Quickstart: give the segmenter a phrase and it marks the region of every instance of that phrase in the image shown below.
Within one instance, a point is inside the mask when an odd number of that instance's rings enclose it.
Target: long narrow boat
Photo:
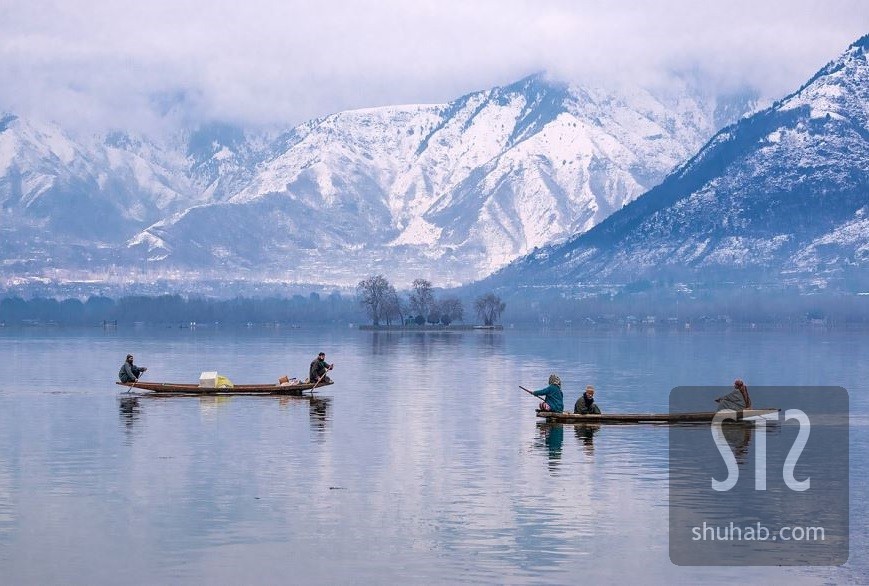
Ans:
[[[585,415],[565,412],[560,413],[544,411],[538,411],[537,416],[552,422],[565,423],[694,423],[711,422],[717,412],[659,413],[610,413]],[[778,412],[780,409],[770,408],[742,410],[736,412],[737,422],[749,417],[759,416]]]
[[[272,384],[235,385],[231,387],[212,388],[199,386],[199,384],[148,382],[140,381],[136,383],[129,383],[115,382],[121,386],[127,387],[131,390],[148,391],[163,395],[281,395],[301,395],[303,391],[310,390],[316,386],[317,389],[333,384],[333,381],[327,382],[322,382],[318,384],[309,382],[288,385]]]

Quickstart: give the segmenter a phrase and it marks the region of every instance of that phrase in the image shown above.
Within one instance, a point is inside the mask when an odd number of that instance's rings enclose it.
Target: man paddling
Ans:
[[[563,411],[563,394],[561,388],[561,380],[559,376],[553,373],[549,377],[548,381],[549,385],[545,388],[531,393],[536,396],[542,396],[546,399],[540,405],[539,410],[548,411],[559,413]]]
[[[122,383],[138,382],[138,378],[147,370],[147,367],[138,367],[133,362],[134,358],[132,354],[128,354],[119,371],[119,378]]]
[[[325,359],[325,352],[320,352],[316,358],[310,363],[309,378],[310,382],[315,383],[328,384],[332,382],[330,378],[326,375],[327,371],[332,370],[335,364],[328,364]]]

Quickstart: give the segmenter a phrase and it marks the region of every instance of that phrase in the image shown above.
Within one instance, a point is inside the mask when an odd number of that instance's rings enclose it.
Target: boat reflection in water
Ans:
[[[331,403],[332,399],[329,397],[323,397],[311,396],[309,399],[310,408],[309,409],[309,417],[312,431],[320,435],[325,433],[331,420]]]
[[[600,430],[602,425],[598,423],[582,423],[574,425],[574,430],[576,437],[579,441],[584,451],[588,456],[592,456],[594,453],[594,437]]]
[[[755,426],[751,424],[742,422],[728,422],[719,426],[711,426],[711,431],[717,442],[720,440],[730,446],[731,452],[734,456],[738,466],[743,466],[747,463],[749,455],[751,442],[755,430]]]
[[[225,405],[229,404],[233,397],[229,396],[198,396],[200,411],[205,415],[212,415],[220,408]]]
[[[128,433],[132,431],[141,417],[143,401],[151,400],[180,401],[187,399],[196,399],[201,413],[206,419],[211,419],[231,405],[238,405],[252,401],[266,402],[276,402],[280,409],[292,409],[303,408],[307,403],[311,428],[318,435],[322,435],[328,428],[331,421],[331,398],[309,394],[291,395],[197,395],[191,394],[185,395],[153,393],[133,394],[121,393],[118,398],[120,420],[124,425]]]
[[[551,471],[556,471],[562,459],[563,454],[564,424],[537,421],[537,428],[538,435],[534,444],[535,449],[542,451],[548,456]],[[594,456],[594,436],[600,432],[602,425],[597,423],[581,423],[573,425],[575,435],[586,456]]]
[[[550,472],[556,472],[560,464],[562,454],[562,450],[564,435],[563,425],[559,423],[537,422],[538,437],[535,443],[535,448],[540,449],[548,456]]]
[[[119,414],[120,420],[125,429],[128,433],[132,431],[140,417],[140,410],[139,397],[135,395],[128,396],[122,395],[118,399]]]

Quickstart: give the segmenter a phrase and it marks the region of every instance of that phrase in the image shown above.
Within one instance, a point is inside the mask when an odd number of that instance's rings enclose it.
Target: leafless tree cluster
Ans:
[[[423,279],[415,279],[406,298],[399,294],[383,275],[375,275],[361,281],[357,287],[357,295],[360,303],[366,310],[374,325],[393,325],[391,323],[423,325],[427,323],[448,325],[459,321],[463,322],[465,317],[463,303],[457,296],[451,295],[436,299],[431,281]]]
[[[383,320],[390,326],[392,316],[400,315],[400,307],[401,303],[395,289],[382,274],[369,277],[361,281],[357,286],[357,296],[361,305],[366,309],[375,326],[379,326]]]
[[[474,306],[476,314],[483,320],[484,325],[491,326],[498,320],[505,309],[506,305],[500,298],[493,293],[488,293],[475,300]]]

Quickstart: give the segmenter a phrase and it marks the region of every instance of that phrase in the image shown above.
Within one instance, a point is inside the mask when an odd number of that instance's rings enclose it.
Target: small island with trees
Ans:
[[[498,322],[507,305],[494,293],[487,293],[475,299],[473,305],[475,314],[483,324],[465,324],[465,312],[462,300],[454,295],[446,295],[436,299],[432,283],[425,279],[414,279],[410,290],[402,295],[381,273],[362,280],[357,286],[357,299],[371,319],[371,325],[362,325],[359,329],[380,330],[427,330],[440,331],[445,330],[504,329]]]

